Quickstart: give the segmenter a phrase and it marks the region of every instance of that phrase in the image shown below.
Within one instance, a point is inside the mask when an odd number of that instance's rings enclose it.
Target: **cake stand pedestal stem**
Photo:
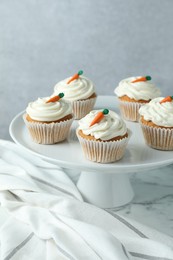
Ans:
[[[119,207],[129,203],[133,198],[134,197],[134,193],[130,183],[129,178],[127,173],[109,173],[93,172],[83,171],[81,174],[77,184],[77,186],[82,196],[85,201],[95,205],[102,208],[110,208]]]

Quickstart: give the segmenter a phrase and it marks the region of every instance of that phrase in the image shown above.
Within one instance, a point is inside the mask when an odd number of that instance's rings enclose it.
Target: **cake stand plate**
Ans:
[[[77,185],[85,201],[96,205],[103,208],[110,208],[122,206],[130,202],[133,198],[134,194],[129,180],[128,173],[133,172],[146,171],[173,163],[173,151],[161,151],[150,148],[145,143],[139,123],[130,122],[126,121],[127,126],[132,132],[132,134],[124,156],[120,161],[114,163],[102,164],[89,161],[84,158],[80,145],[76,136],[75,131],[78,125],[77,120],[73,122],[69,135],[67,140],[61,143],[50,145],[43,145],[34,143],[31,139],[24,123],[22,116],[24,114],[24,110],[16,116],[12,121],[9,129],[12,139],[19,145],[23,147],[23,148],[47,161],[57,165],[64,169],[68,174],[72,175],[81,172]],[[116,97],[111,96],[98,96],[95,108],[107,108],[119,113]]]

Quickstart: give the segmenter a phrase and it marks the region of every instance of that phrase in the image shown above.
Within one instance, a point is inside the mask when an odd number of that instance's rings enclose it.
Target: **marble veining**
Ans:
[[[135,194],[133,201],[129,204],[125,206],[118,209],[112,209],[113,211],[117,211],[123,215],[131,218],[148,226],[156,229],[168,235],[173,236],[173,164],[165,167],[154,170],[131,174],[130,178]]]

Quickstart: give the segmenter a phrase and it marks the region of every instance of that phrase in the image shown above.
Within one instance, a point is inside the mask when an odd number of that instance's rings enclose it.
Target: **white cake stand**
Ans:
[[[173,163],[173,151],[161,151],[149,148],[145,143],[139,124],[126,121],[128,128],[133,132],[123,159],[117,162],[108,164],[101,164],[92,162],[85,159],[79,143],[75,134],[75,130],[77,126],[77,121],[74,121],[68,138],[69,139],[61,143],[52,145],[43,145],[37,144],[32,141],[24,124],[22,116],[24,112],[20,112],[12,121],[10,125],[10,135],[15,142],[33,154],[40,157],[45,160],[61,167],[69,174],[81,173],[77,186],[81,193],[85,201],[96,205],[103,208],[108,208],[119,207],[128,203],[133,199],[134,194],[129,180],[128,173],[154,169]],[[99,96],[95,108],[107,108],[119,112],[117,106],[117,101],[115,97],[111,96]]]

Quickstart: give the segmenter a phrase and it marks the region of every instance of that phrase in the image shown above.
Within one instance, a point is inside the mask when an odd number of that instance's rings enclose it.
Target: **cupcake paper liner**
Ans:
[[[145,125],[140,122],[145,140],[147,145],[153,148],[160,150],[173,150],[173,129],[164,128],[160,128],[152,127]]]
[[[140,107],[145,104],[147,103],[143,103],[131,102],[123,101],[119,99],[119,103],[120,111],[122,116],[125,120],[134,121],[139,121],[139,118],[140,116],[138,112]]]
[[[26,117],[26,113],[23,117],[25,123],[29,131],[31,137],[34,142],[41,144],[54,144],[62,141],[66,139],[68,135],[70,128],[71,125],[73,121],[73,118],[65,121],[54,123],[54,122],[47,124],[46,123],[32,122],[27,121]]]
[[[80,136],[78,133],[79,130],[77,128],[76,133],[78,138],[84,154],[86,158],[86,159],[90,160],[94,162],[103,163],[109,163],[114,162],[120,160],[123,156],[125,152],[125,149],[128,143],[130,136],[129,134],[129,136],[117,141],[111,141],[107,142],[91,140],[88,140]]]
[[[90,112],[93,108],[95,104],[96,100],[96,97],[92,98],[91,98],[84,100],[73,101],[72,104],[72,108],[75,119],[80,119]]]

